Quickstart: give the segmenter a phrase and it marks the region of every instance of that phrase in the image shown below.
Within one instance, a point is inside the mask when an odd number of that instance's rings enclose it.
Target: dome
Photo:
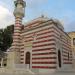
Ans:
[[[56,25],[62,30],[64,30],[64,28],[59,20],[55,19],[52,20],[56,23]]]

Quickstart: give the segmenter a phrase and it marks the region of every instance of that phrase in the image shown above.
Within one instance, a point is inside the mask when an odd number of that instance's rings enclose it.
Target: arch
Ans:
[[[25,64],[29,64],[30,66],[30,52],[26,52],[26,55]]]
[[[61,52],[62,51],[58,50],[58,63],[60,69],[61,67]]]

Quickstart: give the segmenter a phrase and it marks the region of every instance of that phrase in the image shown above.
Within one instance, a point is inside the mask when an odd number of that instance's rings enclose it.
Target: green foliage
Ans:
[[[5,51],[10,47],[13,41],[12,37],[14,30],[14,25],[10,25],[12,26],[8,26],[8,27],[4,29],[0,29],[0,50]]]
[[[2,49],[3,45],[3,29],[0,29],[0,51]]]

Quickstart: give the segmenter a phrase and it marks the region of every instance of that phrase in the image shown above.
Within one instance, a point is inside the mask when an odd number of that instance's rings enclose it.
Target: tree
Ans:
[[[3,29],[0,29],[0,50],[2,50],[3,46]]]
[[[12,26],[6,26],[8,27],[4,29],[0,29],[0,50],[5,51],[10,47],[13,41],[13,38],[12,38],[14,30],[14,25],[10,25]]]

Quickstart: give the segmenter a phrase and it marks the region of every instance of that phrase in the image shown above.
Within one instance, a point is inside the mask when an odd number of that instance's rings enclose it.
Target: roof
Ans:
[[[72,32],[67,32],[68,34],[71,33],[75,33],[75,31],[70,31]]]
[[[42,16],[32,20],[29,22],[25,23],[24,28],[25,28],[34,24],[38,23],[38,26],[41,22],[42,23],[49,21],[54,21],[52,22],[57,23],[57,25],[60,29],[64,30],[64,28],[59,20],[53,18],[49,18],[42,15]]]
[[[64,31],[64,27],[63,26],[59,20],[51,18],[51,19],[47,17],[42,16],[40,17],[39,17],[30,21],[30,22],[25,23],[24,28],[25,29],[21,32],[24,33],[26,31],[28,31],[34,28],[32,27],[36,25],[34,24],[38,25],[42,25],[47,22],[49,22],[53,23],[63,32],[65,33],[64,34],[68,36],[70,38],[67,32]],[[38,24],[38,22],[39,22],[39,23]]]
[[[44,17],[42,14],[42,16],[34,19],[26,23],[25,22],[25,26],[32,24],[35,22],[39,21],[43,22],[51,19],[47,18],[49,17]]]

